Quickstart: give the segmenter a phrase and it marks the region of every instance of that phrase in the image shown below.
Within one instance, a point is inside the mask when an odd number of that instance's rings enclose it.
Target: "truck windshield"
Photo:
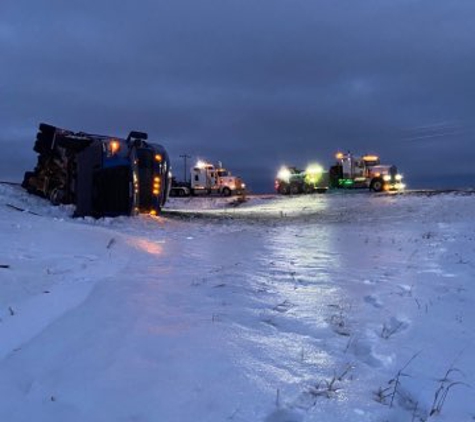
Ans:
[[[218,170],[218,175],[221,177],[225,177],[229,175],[229,172],[225,170],[220,170],[219,172]]]

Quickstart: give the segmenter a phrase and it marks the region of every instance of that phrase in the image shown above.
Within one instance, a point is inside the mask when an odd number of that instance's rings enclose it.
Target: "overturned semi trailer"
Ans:
[[[75,204],[75,217],[88,216],[99,217],[108,216],[131,215],[141,212],[157,215],[167,200],[171,181],[169,157],[164,147],[147,141],[147,133],[131,132],[127,139],[72,131],[41,123],[33,150],[38,153],[38,161],[34,170],[25,174],[22,186],[30,193],[47,198],[54,204]]]

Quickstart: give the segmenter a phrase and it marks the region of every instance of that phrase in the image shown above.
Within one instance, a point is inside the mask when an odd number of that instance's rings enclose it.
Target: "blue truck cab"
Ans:
[[[76,133],[41,123],[34,149],[39,154],[38,163],[33,172],[26,172],[22,185],[28,192],[48,198],[55,204],[74,204],[76,217],[89,216],[97,217],[127,215],[133,215],[140,212],[157,215],[165,204],[168,196],[170,169],[169,157],[163,146],[147,142],[148,134],[141,132],[131,132],[126,139],[117,137],[92,134],[81,132]]]

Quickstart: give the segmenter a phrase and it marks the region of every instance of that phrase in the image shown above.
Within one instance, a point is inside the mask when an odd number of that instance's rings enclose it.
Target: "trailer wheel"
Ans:
[[[370,190],[374,192],[382,192],[384,187],[384,184],[382,179],[381,178],[377,178],[372,181],[370,186]]]
[[[180,197],[184,197],[185,195],[185,191],[183,189],[179,189],[178,192],[178,196]]]
[[[278,193],[282,195],[288,195],[290,193],[288,185],[287,185],[284,184],[279,186]]]
[[[34,145],[34,151],[40,154],[46,153],[51,150],[53,140],[55,135],[56,127],[43,123],[39,124],[39,130],[37,134],[36,141]]]
[[[49,197],[50,200],[53,205],[57,206],[64,202],[65,196],[64,192],[62,189],[58,188],[55,188],[50,192]]]
[[[52,146],[53,136],[50,136],[47,134],[39,132],[33,148],[36,153],[41,154],[45,154],[51,151]]]
[[[227,197],[231,196],[231,192],[232,193],[230,189],[228,187],[224,187],[222,191],[222,194]]]

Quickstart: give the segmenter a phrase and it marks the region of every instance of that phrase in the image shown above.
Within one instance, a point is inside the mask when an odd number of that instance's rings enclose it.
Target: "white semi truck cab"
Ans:
[[[191,168],[191,190],[193,194],[219,194],[225,196],[237,195],[245,193],[245,185],[240,177],[234,176],[227,170],[220,165],[216,166],[207,162],[199,160],[194,167]]]

